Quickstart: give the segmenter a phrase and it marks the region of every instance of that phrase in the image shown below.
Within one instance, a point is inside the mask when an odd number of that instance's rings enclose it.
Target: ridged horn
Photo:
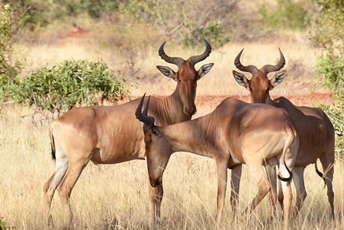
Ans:
[[[242,49],[235,59],[234,63],[237,68],[242,71],[252,73],[250,74],[254,75],[254,73],[258,70],[257,67],[253,65],[243,66],[240,61],[241,56],[244,49]]]
[[[205,59],[210,55],[212,48],[208,41],[205,39],[203,39],[206,45],[206,49],[203,54],[190,57],[190,58],[187,59],[194,65],[199,62],[204,60]]]
[[[182,64],[184,60],[182,58],[178,57],[170,57],[167,55],[166,54],[164,50],[164,46],[166,42],[166,40],[160,47],[158,52],[160,57],[167,62],[173,64],[177,65],[178,67]]]
[[[144,109],[143,113],[141,113],[144,100],[145,96],[145,94],[144,94],[136,110],[135,114],[137,119],[144,123],[144,125],[143,127],[145,131],[147,131],[151,128],[154,127],[155,120],[154,117],[149,116],[147,115],[148,111],[149,102],[150,100],[150,96],[149,96]]]
[[[278,71],[285,65],[285,59],[282,52],[281,51],[279,47],[280,57],[280,59],[278,63],[275,65],[266,65],[261,68],[263,69],[261,69],[264,74],[268,74],[266,73]]]

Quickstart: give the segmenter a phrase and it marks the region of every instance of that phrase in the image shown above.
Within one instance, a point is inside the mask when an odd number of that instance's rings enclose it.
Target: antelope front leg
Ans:
[[[218,185],[217,204],[217,209],[216,222],[219,227],[222,219],[223,210],[225,201],[226,188],[227,182],[227,176],[228,160],[224,160],[222,159],[221,161],[217,161],[217,167],[218,181]]]

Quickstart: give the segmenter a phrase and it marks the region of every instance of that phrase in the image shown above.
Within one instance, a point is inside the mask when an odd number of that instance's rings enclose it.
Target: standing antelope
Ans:
[[[105,107],[93,107],[75,108],[69,111],[51,123],[49,127],[49,133],[51,141],[52,153],[53,158],[56,159],[56,169],[44,186],[44,195],[45,209],[48,221],[48,225],[52,225],[52,218],[50,212],[51,203],[55,190],[57,189],[66,215],[70,225],[72,222],[72,214],[70,206],[70,194],[82,171],[90,160],[97,164],[113,164],[136,159],[145,159],[144,138],[142,131],[141,122],[135,119],[134,112],[141,100],[137,99],[119,106]],[[197,81],[202,77],[209,72],[214,64],[205,64],[196,72],[194,65],[199,62],[207,58],[211,52],[211,46],[205,39],[206,49],[204,53],[198,56],[193,56],[186,60],[179,57],[170,57],[165,54],[164,49],[165,41],[161,46],[159,50],[160,57],[167,62],[178,66],[178,72],[175,72],[167,66],[156,66],[165,76],[173,79],[177,82],[177,86],[173,94],[167,97],[161,99],[152,97],[151,106],[148,113],[155,117],[159,125],[168,125],[188,120],[196,113],[196,107],[194,103],[196,92]],[[160,218],[160,208],[163,191],[162,185],[156,188],[150,188],[150,193],[151,223],[155,223],[155,217]]]
[[[244,74],[237,72],[233,70],[233,74],[236,81],[250,91],[251,103],[264,103],[276,107],[285,109],[291,118],[294,124],[300,140],[299,150],[293,171],[293,175],[294,183],[296,188],[297,196],[296,206],[292,216],[296,216],[302,205],[307,195],[304,183],[304,171],[305,167],[316,162],[319,157],[325,174],[323,175],[316,169],[319,175],[324,176],[327,189],[328,200],[330,204],[332,217],[334,218],[334,194],[332,184],[334,171],[333,167],[334,161],[335,133],[332,124],[326,115],[321,109],[294,105],[287,99],[282,97],[272,100],[268,92],[283,81],[285,74],[283,71],[275,74],[270,81],[267,75],[268,73],[278,71],[285,65],[285,59],[280,49],[280,59],[277,65],[266,65],[259,69],[254,65],[244,66],[240,63],[240,58],[243,51],[242,49],[234,61],[235,66],[242,71],[252,73],[251,81],[247,79]],[[279,188],[278,199],[283,207],[283,196]],[[239,183],[238,181],[236,190],[238,190]],[[276,187],[272,190],[276,193]],[[232,176],[237,178],[237,174]]]
[[[292,197],[290,182],[292,176],[291,171],[295,162],[298,146],[298,137],[292,122],[288,115],[283,109],[279,109],[269,105],[245,103],[234,98],[228,98],[221,102],[213,112],[205,116],[192,120],[168,126],[158,127],[154,125],[155,118],[147,115],[149,99],[142,114],[143,98],[136,111],[136,117],[144,123],[144,127],[147,161],[150,183],[152,187],[161,186],[163,174],[172,153],[179,151],[185,151],[194,153],[198,155],[214,158],[216,162],[218,178],[217,210],[216,223],[220,224],[222,216],[225,198],[227,178],[227,169],[245,163],[257,180],[258,191],[249,208],[245,209],[245,214],[255,208],[272,187],[263,169],[263,165],[268,164],[273,166],[279,164],[285,203],[284,210],[284,227],[287,228]]]

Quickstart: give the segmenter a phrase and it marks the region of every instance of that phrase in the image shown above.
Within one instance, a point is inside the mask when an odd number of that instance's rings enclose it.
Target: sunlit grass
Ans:
[[[90,34],[81,39],[73,39],[57,40],[58,34],[68,27],[60,28],[50,39],[49,33],[41,43],[25,44],[19,43],[14,45],[14,58],[23,63],[23,75],[29,71],[46,66],[50,67],[66,59],[104,60],[112,68],[126,73],[130,81],[138,81],[139,87],[130,89],[133,96],[146,94],[170,95],[176,87],[176,82],[165,77],[156,69],[155,65],[167,65],[177,72],[177,67],[163,61],[158,55],[158,48],[165,41],[150,35],[155,32],[145,28],[135,28],[136,34],[119,34],[114,26],[103,27],[96,25],[85,24],[84,29],[90,29]],[[45,229],[43,218],[43,185],[54,171],[55,165],[51,158],[47,124],[37,127],[33,126],[29,117],[23,118],[19,116],[29,113],[26,108],[12,107],[3,107],[0,114],[0,215],[7,224],[22,229]],[[73,190],[71,202],[74,213],[74,229],[111,229],[115,226],[119,229],[148,229],[148,185],[146,161],[131,161],[114,165],[96,165],[89,163]],[[292,34],[288,34],[288,39],[274,39],[272,36],[271,41],[238,43],[231,42],[219,49],[213,50],[207,59],[195,65],[197,71],[204,63],[216,63],[208,74],[198,81],[197,95],[248,95],[248,91],[235,82],[231,71],[236,69],[233,62],[240,49],[245,48],[241,61],[245,65],[253,64],[259,68],[266,64],[275,64],[279,57],[278,47],[282,50],[287,62],[284,68],[287,72],[287,76],[283,83],[270,93],[278,95],[293,95],[325,90],[313,82],[314,76],[312,69],[318,50],[304,45]],[[162,210],[162,229],[213,229],[215,222],[217,188],[216,169],[214,160],[193,155],[189,153],[177,153],[172,156],[164,177],[164,196]],[[343,229],[344,188],[343,161],[336,160],[334,181],[336,217],[334,222],[329,218],[330,212],[326,194],[322,181],[314,172],[314,165],[310,166],[306,169],[305,178],[308,196],[299,217],[290,224],[293,229]],[[279,206],[276,219],[269,221],[269,208],[267,198],[262,202],[247,220],[233,226],[232,212],[229,202],[230,190],[228,186],[222,229],[227,229],[231,227],[238,229],[281,229],[282,219],[282,211]],[[256,192],[256,185],[245,166],[242,179],[239,210],[243,211],[253,198]],[[185,58],[203,53],[204,47],[187,49],[167,41],[165,48],[167,55]],[[64,221],[64,215],[57,192],[52,203],[52,212],[56,229],[62,229]],[[212,112],[215,105],[199,107],[196,117]],[[126,45],[118,44],[118,38],[131,40]]]
[[[168,95],[174,90],[176,83],[172,80],[167,78],[157,70],[156,65],[167,65],[177,72],[177,66],[166,63],[158,56],[158,48],[165,41],[151,35],[154,31],[144,28],[125,35],[118,35],[121,31],[113,26],[108,28],[104,26],[100,28],[94,28],[89,34],[82,38],[71,38],[60,40],[56,39],[49,43],[27,45],[20,43],[14,45],[14,58],[23,63],[23,75],[29,71],[46,66],[50,67],[66,59],[104,60],[112,69],[126,73],[128,80],[137,82],[139,87],[130,89],[133,95],[140,95],[144,93],[160,95]],[[246,42],[242,43],[230,42],[223,47],[213,50],[209,57],[195,66],[197,71],[204,63],[216,63],[208,74],[198,81],[197,95],[248,95],[247,91],[234,80],[232,71],[237,70],[234,65],[234,60],[237,54],[244,48],[241,60],[244,65],[254,64],[259,68],[266,64],[276,64],[279,58],[278,48],[281,48],[286,60],[286,65],[282,70],[286,70],[287,74],[282,86],[277,87],[270,93],[277,95],[289,95],[309,93],[313,91],[320,92],[325,91],[322,87],[314,82],[314,74],[312,70],[319,50],[306,45],[298,40],[295,33],[285,32],[285,37],[272,37],[269,41]],[[198,48],[185,48],[170,41],[166,42],[165,51],[168,55],[181,57],[185,59],[203,53],[205,46]],[[127,43],[118,39],[122,37]],[[245,73],[249,79],[251,74]],[[132,37],[137,38],[131,42]],[[270,79],[274,73],[270,73]]]
[[[9,226],[14,226],[20,229],[45,229],[43,218],[43,185],[55,169],[54,162],[51,158],[47,126],[36,127],[32,125],[29,118],[20,118],[19,115],[27,113],[26,109],[16,107],[5,109],[0,121],[0,189],[0,215]],[[72,194],[71,203],[74,214],[74,229],[107,229],[116,224],[118,229],[147,229],[149,212],[148,203],[148,184],[146,162],[137,160],[115,165],[95,165],[91,163],[86,167],[75,187]],[[175,153],[171,159],[164,176],[164,196],[162,208],[162,229],[212,229],[215,225],[216,202],[217,190],[216,167],[213,159],[201,157],[188,153]],[[343,229],[344,185],[344,166],[342,160],[337,160],[335,166],[334,189],[336,218],[334,222],[330,219],[330,210],[322,179],[317,176],[313,164],[305,170],[305,180],[308,196],[299,217],[290,224],[293,229]],[[273,221],[269,221],[269,207],[267,197],[252,214],[249,219],[238,224],[237,229],[280,229],[282,222],[282,209],[277,205],[277,216]],[[253,198],[256,192],[256,182],[252,179],[245,166],[243,173],[240,195],[240,210],[243,211]],[[64,215],[57,192],[52,203],[52,213],[57,230],[64,226]],[[226,204],[222,228],[227,229],[233,225],[232,211],[229,202],[230,189],[228,185]],[[206,113],[200,107],[200,113]]]

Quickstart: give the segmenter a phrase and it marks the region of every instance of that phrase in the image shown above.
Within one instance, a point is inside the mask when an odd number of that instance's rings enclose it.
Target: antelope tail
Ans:
[[[289,125],[288,130],[286,130],[286,131],[288,135],[284,146],[281,158],[282,161],[283,159],[284,166],[285,166],[288,173],[289,173],[289,177],[285,178],[279,175],[278,174],[278,178],[282,181],[289,182],[292,180],[292,174],[285,161],[285,156],[288,150],[288,149],[293,142],[295,137],[293,130],[292,130]]]
[[[51,149],[52,159],[55,160],[56,160],[56,154],[55,143],[53,135],[53,127],[52,122],[49,126],[49,133],[50,141]]]
[[[326,181],[323,173],[321,173],[318,169],[317,165],[317,161],[315,161],[315,168],[316,172],[324,181],[324,188],[326,185]]]
[[[284,164],[290,176],[286,178],[282,177],[279,175],[278,176],[279,179],[286,182],[290,182],[292,179],[292,174],[288,167],[287,166],[285,162],[285,161],[284,159]]]

